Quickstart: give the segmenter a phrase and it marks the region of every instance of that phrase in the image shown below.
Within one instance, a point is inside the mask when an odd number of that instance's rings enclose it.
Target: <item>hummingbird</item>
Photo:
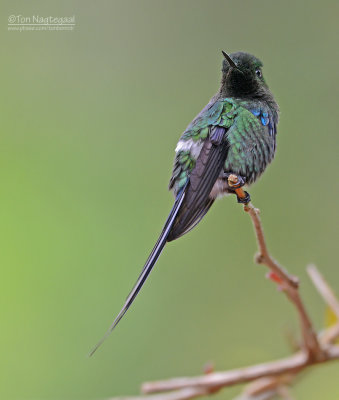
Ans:
[[[200,222],[217,198],[230,194],[236,194],[239,203],[249,203],[250,195],[245,191],[245,197],[239,197],[235,189],[255,182],[275,156],[277,127],[279,115],[279,107],[267,85],[262,72],[263,64],[257,57],[245,52],[237,52],[229,55],[222,50],[224,58],[222,64],[222,77],[219,89],[209,102],[187,127],[180,138],[175,150],[175,157],[172,175],[169,184],[169,189],[173,191],[175,201],[157,241],[123,307],[106,333],[90,353],[91,356],[118,324],[135,299],[157,261],[166,243],[175,240],[188,232]],[[237,177],[238,186],[230,185],[228,178],[231,174]]]

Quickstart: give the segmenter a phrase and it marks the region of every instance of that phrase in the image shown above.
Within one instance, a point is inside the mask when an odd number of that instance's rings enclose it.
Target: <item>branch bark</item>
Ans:
[[[288,373],[295,374],[309,366],[318,362],[309,359],[305,351],[301,351],[287,358],[271,362],[223,372],[218,372],[195,377],[176,378],[162,381],[147,382],[142,385],[142,393],[164,392],[172,390],[176,390],[190,387],[195,388],[203,388],[213,390],[222,388],[255,380],[260,378],[278,375],[283,375]],[[322,362],[339,359],[339,346],[330,346],[326,352],[326,358]]]
[[[272,258],[268,250],[258,210],[250,203],[244,206],[244,210],[249,214],[252,220],[256,236],[259,249],[259,253],[256,257],[256,262],[267,266],[271,271],[270,277],[277,282],[288,298],[294,305],[298,313],[303,337],[303,346],[309,357],[319,361],[323,360],[325,357],[324,353],[320,346],[316,335],[309,317],[298,292],[299,282],[297,278],[288,274],[282,266]]]
[[[329,285],[325,280],[318,270],[315,265],[311,264],[307,266],[307,271],[314,285],[320,294],[328,305],[333,311],[339,320],[339,302],[334,293]]]

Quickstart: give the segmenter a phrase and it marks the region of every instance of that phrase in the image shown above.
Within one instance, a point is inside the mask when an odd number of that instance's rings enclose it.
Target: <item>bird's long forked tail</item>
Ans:
[[[89,353],[89,357],[93,355],[114,329],[118,324],[125,314],[135,299],[143,285],[147,279],[150,273],[158,259],[167,241],[167,239],[185,196],[185,191],[186,185],[182,189],[178,195],[161,233],[139,276],[133,288],[127,298],[124,305],[110,327],[102,338]]]

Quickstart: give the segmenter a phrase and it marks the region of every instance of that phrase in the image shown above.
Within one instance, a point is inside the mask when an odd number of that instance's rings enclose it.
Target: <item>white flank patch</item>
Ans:
[[[191,139],[187,140],[180,140],[177,145],[175,151],[177,153],[180,151],[190,151],[192,158],[197,159],[199,155],[203,145],[203,141],[202,140],[196,141],[194,141]]]

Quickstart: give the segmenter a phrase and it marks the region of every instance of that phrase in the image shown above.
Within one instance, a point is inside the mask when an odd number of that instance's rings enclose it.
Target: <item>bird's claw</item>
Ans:
[[[245,179],[242,177],[238,175],[237,176],[236,174],[237,182],[232,183],[232,188],[237,189],[245,185]]]
[[[233,174],[235,173],[230,173],[224,172],[222,176],[222,177],[227,179],[231,187],[235,189],[244,186],[246,182],[245,183],[245,178],[239,175]]]
[[[244,191],[245,195],[245,197],[239,197],[237,194],[237,199],[238,203],[244,204],[248,204],[251,200],[250,194],[248,192]]]
[[[228,184],[232,191],[236,194],[238,203],[244,204],[248,204],[251,200],[251,198],[248,192],[244,191],[242,188],[246,183],[245,178],[239,175],[237,175],[233,173],[226,173],[225,171],[223,177],[227,178]]]

